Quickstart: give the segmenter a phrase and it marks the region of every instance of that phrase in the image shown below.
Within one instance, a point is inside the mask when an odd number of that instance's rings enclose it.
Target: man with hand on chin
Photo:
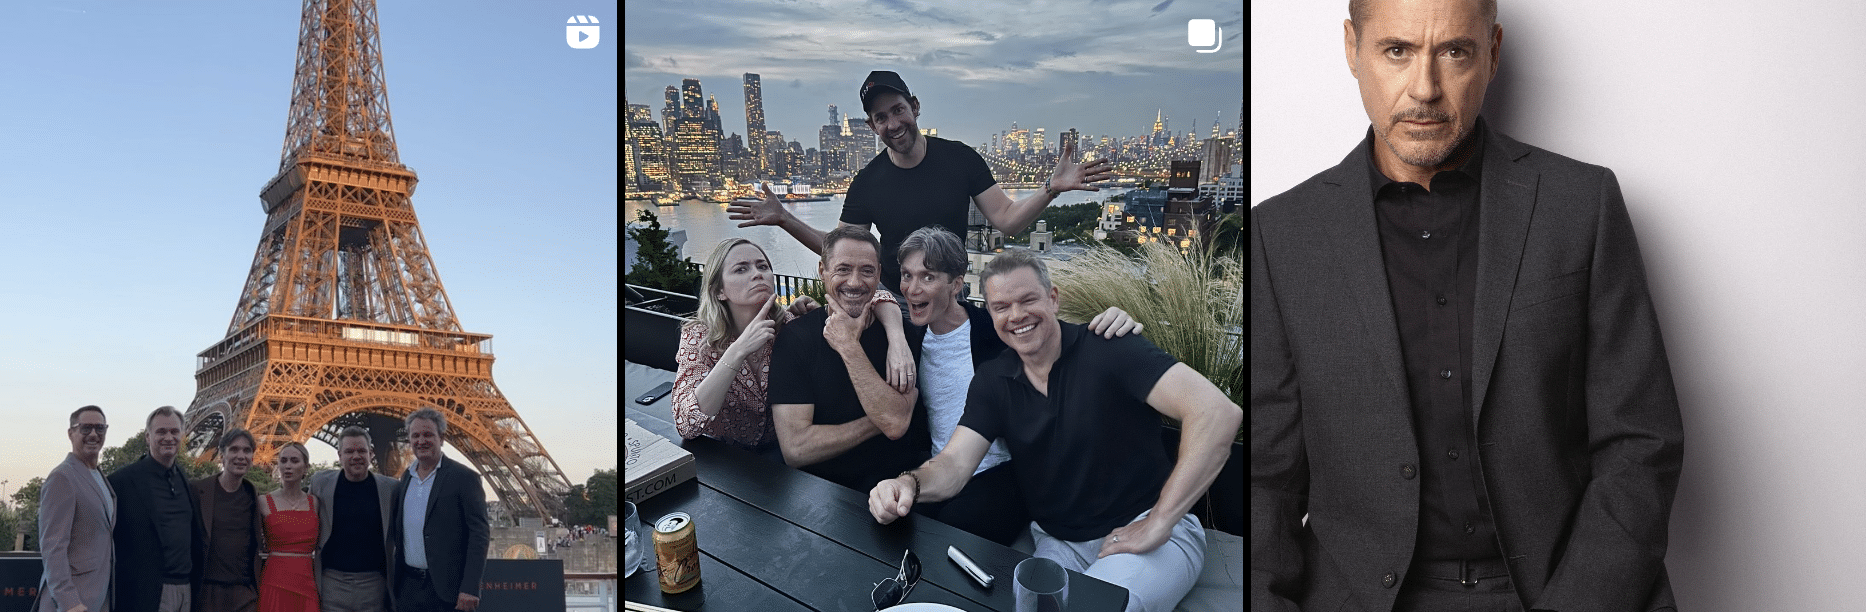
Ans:
[[[902,392],[890,387],[880,373],[886,371],[887,338],[868,306],[879,284],[878,241],[865,229],[846,225],[826,234],[818,269],[825,288],[825,308],[804,315],[786,324],[779,332],[772,350],[768,396],[782,456],[786,463],[859,492],[924,460],[930,443],[924,407],[920,405],[917,385]],[[917,359],[919,346],[911,341],[909,348]]]
[[[1202,567],[1205,543],[1202,525],[1187,511],[1217,476],[1241,423],[1243,411],[1207,379],[1139,335],[1105,340],[1081,325],[1058,322],[1059,295],[1043,262],[1027,249],[1012,249],[992,260],[980,276],[993,326],[1010,350],[978,368],[969,388],[964,415],[941,453],[918,468],[873,486],[869,502],[871,514],[884,525],[909,512],[916,502],[940,502],[962,491],[994,439],[1004,438],[1030,515],[1037,556],[1129,589],[1128,611],[1169,611],[1191,589]],[[1180,420],[1184,427],[1176,463],[1168,458],[1160,440],[1160,414]]]

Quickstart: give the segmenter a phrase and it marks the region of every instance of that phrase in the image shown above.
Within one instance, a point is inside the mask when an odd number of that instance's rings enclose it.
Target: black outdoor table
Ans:
[[[915,513],[884,526],[877,523],[868,510],[866,495],[708,438],[681,441],[666,413],[649,413],[630,406],[627,415],[645,429],[669,438],[695,455],[698,476],[639,504],[638,511],[647,524],[671,512],[686,512],[694,518],[701,563],[701,583],[685,594],[662,594],[654,572],[642,571],[626,579],[623,590],[627,600],[677,610],[868,612],[873,610],[871,592],[878,581],[895,576],[904,550],[911,547],[923,565],[922,578],[907,601],[944,603],[970,612],[1012,612],[1015,608],[1012,581],[1013,567],[1030,556]],[[1069,572],[1070,612],[1118,612],[1126,607],[1126,589],[1073,571]],[[990,589],[982,588],[946,557],[947,546],[956,546],[994,578]],[[653,556],[651,541],[644,554]]]

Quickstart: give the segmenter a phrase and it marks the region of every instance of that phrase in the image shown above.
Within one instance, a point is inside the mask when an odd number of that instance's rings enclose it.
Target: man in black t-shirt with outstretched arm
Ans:
[[[1128,589],[1127,611],[1170,611],[1195,584],[1204,560],[1205,537],[1201,524],[1187,512],[1218,475],[1241,424],[1243,411],[1208,380],[1137,334],[1109,340],[1057,320],[1058,294],[1042,261],[1029,251],[1016,248],[996,257],[980,275],[993,326],[1011,350],[978,367],[969,389],[966,410],[947,445],[934,459],[871,488],[870,513],[884,525],[908,513],[916,502],[941,502],[962,490],[994,439],[1004,438],[1030,515],[1037,556]],[[1176,464],[1160,442],[1160,413],[1182,421],[1183,431]]]
[[[877,70],[869,75],[859,92],[870,128],[881,137],[887,151],[877,156],[854,178],[846,195],[838,226],[879,227],[882,286],[898,295],[899,269],[896,251],[900,243],[913,231],[936,224],[960,236],[966,236],[967,205],[974,202],[992,225],[1009,236],[1022,232],[1059,193],[1075,190],[1100,191],[1088,184],[1113,178],[1108,159],[1077,163],[1074,147],[1064,148],[1045,190],[1014,202],[996,183],[982,156],[962,142],[921,135],[916,122],[922,106],[897,73]],[[820,255],[825,231],[810,227],[786,210],[767,187],[763,203],[728,206],[729,219],[745,221],[738,226],[777,225]]]

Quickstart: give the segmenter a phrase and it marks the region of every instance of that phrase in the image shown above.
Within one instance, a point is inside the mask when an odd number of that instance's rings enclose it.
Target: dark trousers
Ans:
[[[397,578],[395,605],[397,612],[445,612],[454,608],[454,604],[442,600],[436,595],[430,574],[425,571],[402,565]]]
[[[1395,612],[1523,612],[1525,608],[1515,591],[1501,560],[1497,559],[1479,563],[1471,563],[1461,567],[1458,562],[1414,563],[1409,570],[1394,607]]]
[[[1008,546],[1029,528],[1031,520],[1012,469],[1012,462],[1007,461],[972,477],[958,495],[945,501],[914,508],[944,523],[1003,545]]]

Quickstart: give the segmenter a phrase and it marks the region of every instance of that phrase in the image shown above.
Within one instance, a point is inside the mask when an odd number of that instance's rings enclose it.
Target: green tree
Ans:
[[[16,531],[16,513],[10,504],[0,505],[0,550],[12,550]]]
[[[598,470],[583,484],[573,485],[565,500],[565,513],[561,520],[567,525],[606,525],[608,515],[619,514],[620,507],[617,480],[617,470],[616,469]]]
[[[648,224],[643,228],[631,227],[627,229],[628,235],[638,243],[637,260],[627,273],[626,279],[628,283],[688,295],[698,295],[701,276],[689,259],[681,257],[676,246],[668,241],[669,231],[662,228],[652,210],[642,209],[636,220]]]
[[[1092,233],[1099,221],[1102,203],[1098,202],[1087,202],[1078,204],[1046,207],[1039,215],[1038,220],[1045,221],[1048,230],[1052,232],[1055,243],[1072,238],[1086,242],[1092,238]],[[1017,235],[1006,238],[1007,243],[1028,243],[1036,225],[1034,221]]]
[[[11,496],[14,506],[15,526],[16,532],[25,534],[22,549],[30,551],[38,551],[38,541],[37,522],[40,492],[44,481],[44,477],[34,477]],[[13,540],[9,536],[4,546],[10,548]]]

